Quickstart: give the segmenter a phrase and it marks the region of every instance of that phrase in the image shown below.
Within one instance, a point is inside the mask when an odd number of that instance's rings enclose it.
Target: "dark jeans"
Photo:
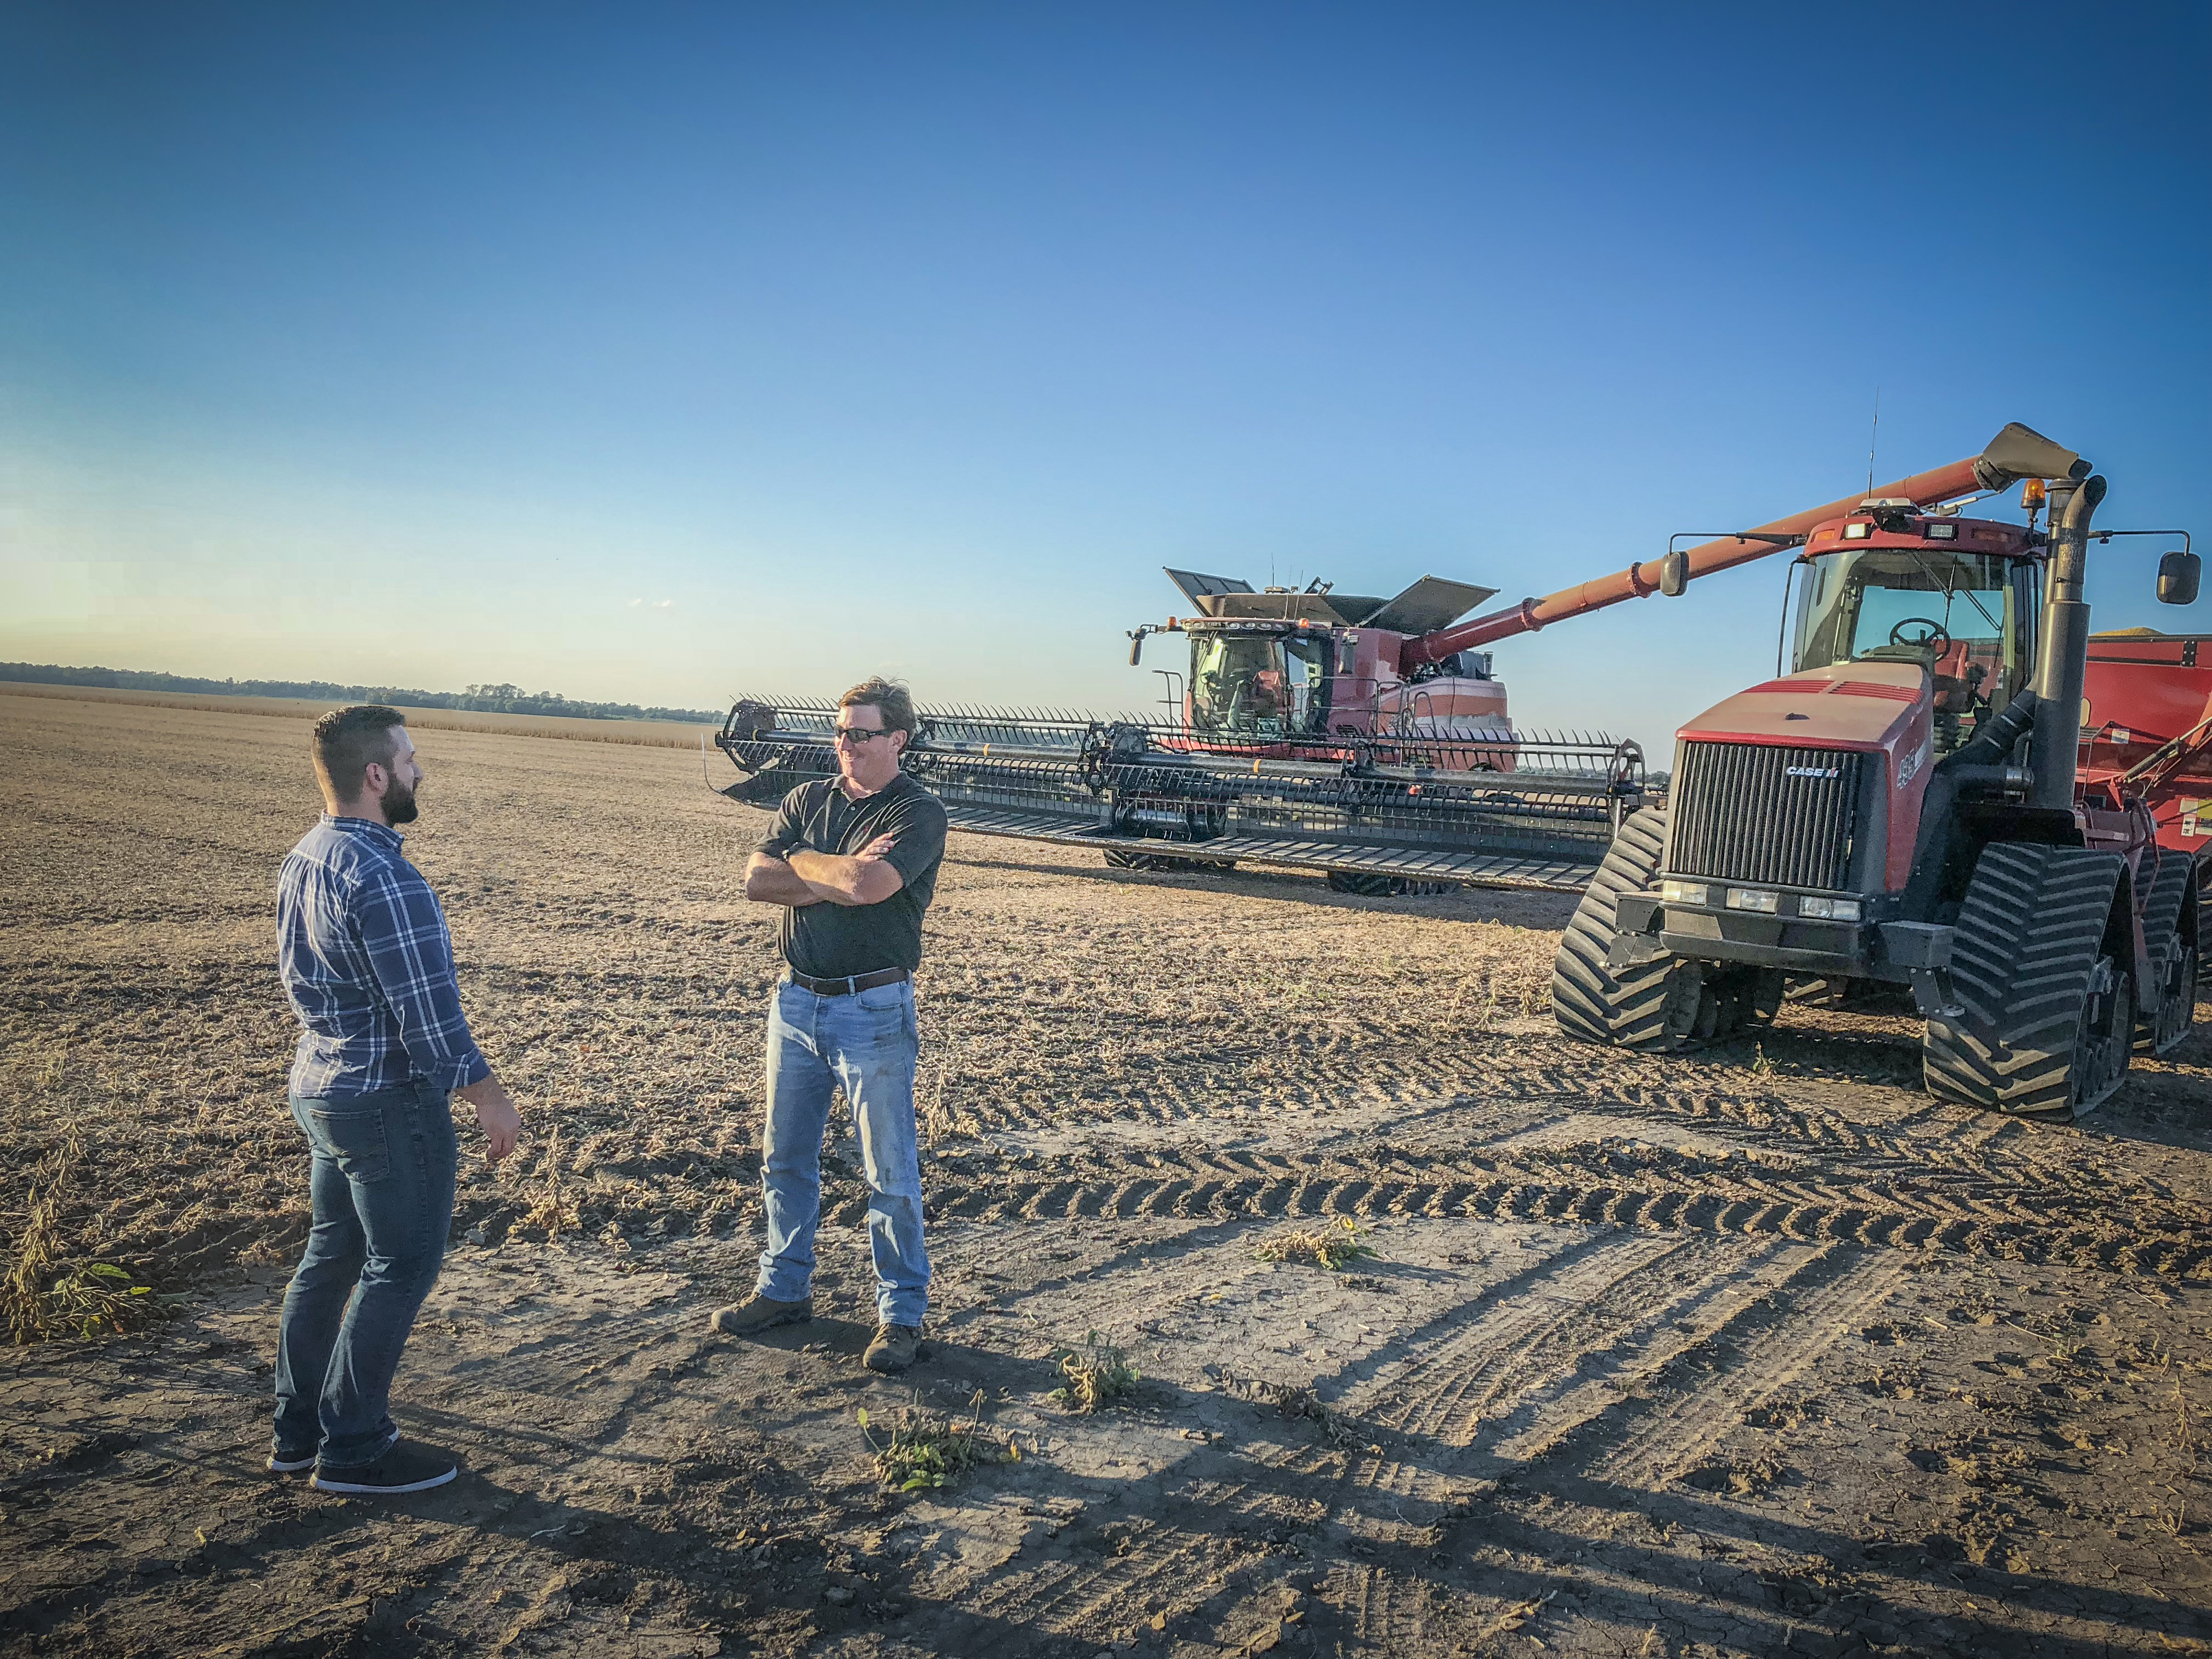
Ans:
[[[275,1446],[295,1455],[314,1450],[327,1468],[356,1467],[374,1461],[396,1433],[387,1412],[391,1382],[417,1311],[440,1272],[454,1206],[457,1142],[445,1091],[410,1085],[347,1099],[291,1098],[291,1110],[312,1146],[312,1224],[304,1254],[289,1286],[283,1308],[276,1374]]]

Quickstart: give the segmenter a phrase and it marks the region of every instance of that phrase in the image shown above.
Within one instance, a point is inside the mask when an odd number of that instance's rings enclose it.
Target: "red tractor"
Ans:
[[[1695,574],[1784,546],[1799,550],[1791,567],[1794,652],[1787,672],[1723,702],[1680,728],[1669,800],[1627,818],[1563,938],[1552,985],[1561,1029],[1589,1042],[1662,1052],[1715,1040],[1771,1018],[1793,984],[1909,986],[1924,1022],[1924,1082],[1938,1098],[2009,1112],[2063,1117],[2090,1110],[2119,1085],[2137,1042],[2166,1054],[2191,1030],[2197,994],[2200,880],[2192,815],[2170,811],[2163,836],[2150,802],[2203,760],[2205,707],[2160,713],[2156,748],[2134,761],[2121,735],[2182,662],[2098,663],[2106,725],[2084,733],[2085,686],[2094,658],[2125,655],[2110,637],[2092,642],[2082,587],[2087,544],[2091,522],[2106,484],[2071,452],[2013,424],[1978,458],[1911,480],[1662,562],[1656,586],[1675,593]],[[1944,503],[2027,480],[2028,525],[1962,518]],[[2158,598],[2181,605],[2195,599],[2201,563],[2185,546],[2161,561]]]

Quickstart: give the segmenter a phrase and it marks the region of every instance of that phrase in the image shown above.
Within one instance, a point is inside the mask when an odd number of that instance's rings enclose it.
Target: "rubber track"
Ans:
[[[2150,965],[2150,988],[2139,988],[2137,1030],[2142,1047],[2158,1052],[2155,1035],[2164,1006],[2147,994],[2147,989],[2163,994],[2176,955],[2185,943],[2180,932],[2180,921],[2196,860],[2189,854],[2161,849],[2142,915],[2143,936]],[[2163,1046],[2168,1053],[2188,1034],[2187,1024]]]
[[[2119,854],[2041,845],[1995,842],[1983,850],[1960,912],[1951,957],[1951,975],[1960,1013],[1928,1020],[1923,1048],[1923,1075],[1928,1090],[1937,1097],[1988,1109],[2064,1117],[2071,1109],[2069,1082],[2088,989],[2124,862]]]
[[[1665,957],[1641,965],[1608,967],[1607,957],[1617,935],[1616,903],[1619,895],[1644,890],[1662,855],[1668,821],[1663,808],[1644,808],[1626,819],[1568,924],[1557,955],[1551,985],[1554,1016],[1565,1034],[1594,1043],[1662,1051],[1681,1046],[1681,1034],[1669,1032],[1668,1012],[1681,975],[1697,974],[1694,966]]]

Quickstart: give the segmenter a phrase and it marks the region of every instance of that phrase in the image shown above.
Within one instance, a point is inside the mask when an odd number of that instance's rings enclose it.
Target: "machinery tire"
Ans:
[[[2197,902],[2197,873],[2194,858],[2180,852],[2164,851],[2159,857],[2142,921],[2151,969],[2150,985],[2137,1006],[2137,1036],[2140,1045],[2158,1056],[2171,1053],[2188,1036],[2193,1026],[2199,964],[2197,940],[2186,927]]]
[[[2118,1087],[2128,1065],[2136,1033],[2133,963],[2108,953],[2104,944],[2126,866],[2119,854],[2038,844],[1994,842],[1981,854],[1958,916],[1949,967],[1954,1003],[1928,1019],[1923,1043],[1923,1079],[1929,1092],[1940,1099],[2004,1112],[2063,1119],[2088,1112]]]
[[[1235,863],[1185,858],[1160,854],[1109,849],[1103,852],[1103,861],[1110,867],[1139,872],[1221,873],[1235,868]]]
[[[1695,963],[1667,956],[1634,966],[1609,967],[1607,959],[1617,934],[1616,902],[1620,894],[1644,891],[1659,865],[1668,830],[1664,809],[1644,808],[1626,820],[1565,932],[1556,958],[1551,989],[1554,1014],[1562,1032],[1588,1042],[1654,1051],[1670,1051],[1723,1034],[1722,998]]]
[[[1449,890],[1458,884],[1441,881],[1423,881],[1407,878],[1367,872],[1328,871],[1327,880],[1332,890],[1353,896],[1428,896]]]

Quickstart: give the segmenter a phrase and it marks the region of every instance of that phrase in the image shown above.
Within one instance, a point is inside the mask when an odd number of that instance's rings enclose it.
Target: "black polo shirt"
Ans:
[[[825,902],[784,908],[780,942],[786,960],[796,971],[818,978],[843,978],[893,967],[917,969],[921,963],[922,919],[932,897],[947,836],[946,814],[937,799],[902,771],[882,790],[855,801],[836,777],[805,784],[786,795],[758,850],[781,860],[798,849],[848,857],[884,833],[896,838],[885,860],[897,869],[904,884],[896,894],[874,905],[847,906]]]

